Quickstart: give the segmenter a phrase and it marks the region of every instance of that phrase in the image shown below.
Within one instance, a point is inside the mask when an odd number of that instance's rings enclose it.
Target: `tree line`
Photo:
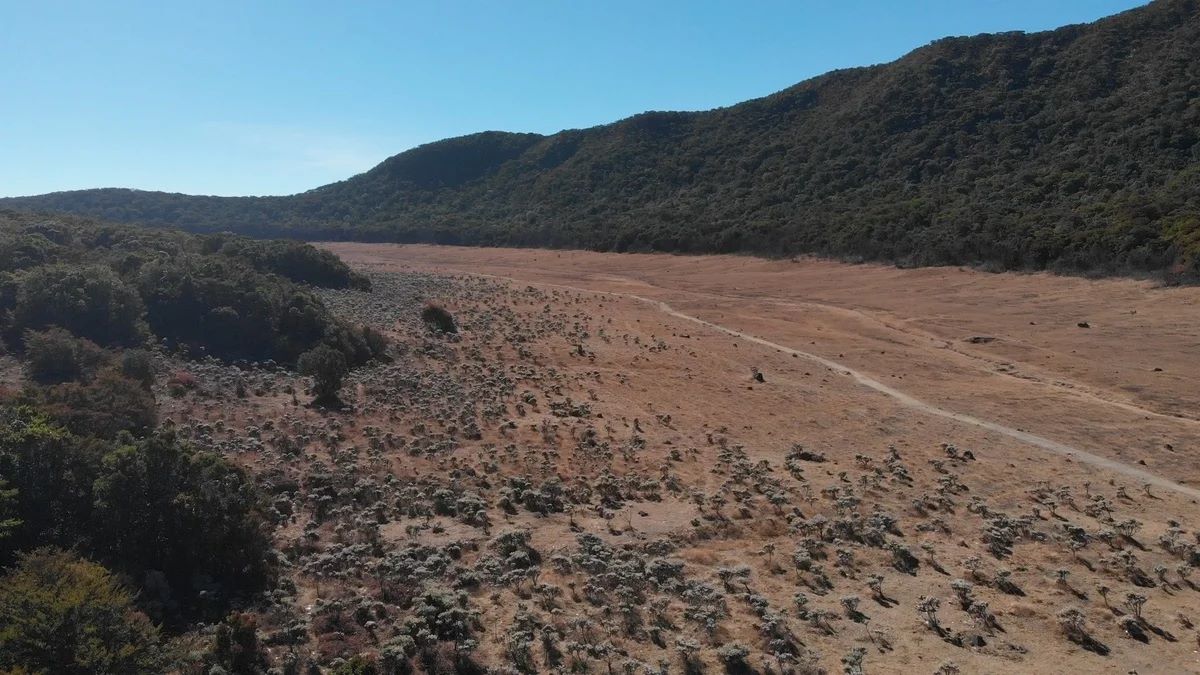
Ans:
[[[249,475],[217,452],[182,440],[159,418],[154,388],[167,377],[161,365],[165,356],[268,362],[289,368],[333,360],[338,381],[351,368],[385,356],[387,345],[381,333],[336,318],[313,291],[314,286],[369,289],[370,283],[328,252],[291,241],[256,241],[225,234],[198,236],[175,231],[153,231],[74,218],[51,218],[0,212],[0,350],[14,356],[24,372],[23,385],[0,389],[0,672],[160,672],[166,662],[166,638],[200,622],[220,622],[238,602],[272,585],[278,568],[264,496]],[[238,634],[237,616],[218,629]],[[210,658],[215,665],[232,660],[231,652]]]
[[[812,253],[909,265],[975,264],[992,269],[1044,269],[1115,274],[1155,272],[1180,280],[1200,273],[1200,107],[1196,103],[1200,66],[1193,47],[1200,42],[1200,5],[1192,0],[1162,0],[1097,22],[1038,33],[1006,33],[940,40],[885,65],[831,72],[766,97],[703,113],[649,112],[611,124],[545,136],[490,132],[432,143],[394,156],[364,174],[291,197],[219,198],[113,189],[69,192],[0,201],[13,207],[84,213],[121,221],[262,236],[477,245],[568,247],[616,251],[739,252],[773,256]]]

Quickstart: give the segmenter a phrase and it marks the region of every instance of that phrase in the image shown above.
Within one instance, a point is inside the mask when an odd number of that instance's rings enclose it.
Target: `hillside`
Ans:
[[[606,126],[543,135],[490,132],[433,143],[404,152],[353,178],[290,197],[226,198],[105,189],[0,200],[0,207],[74,212],[121,221],[268,236],[385,241],[787,255],[808,252],[917,265],[982,264],[992,267],[1115,272],[1149,271],[1200,273],[1200,4],[1196,0],[1165,0],[1099,21],[1035,34],[1009,33],[939,40],[889,64],[832,72],[763,98],[708,112],[648,112]]]

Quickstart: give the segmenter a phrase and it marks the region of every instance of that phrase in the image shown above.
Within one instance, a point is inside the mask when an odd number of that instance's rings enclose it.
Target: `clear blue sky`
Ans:
[[[890,61],[938,37],[1010,30],[1039,30],[1091,20],[1141,4],[1135,0],[871,0],[804,1],[605,0],[366,2],[162,0],[139,2],[0,0],[0,197],[107,186],[228,195],[294,193],[351,176],[406,148],[442,138],[490,129],[547,133],[609,122],[641,111],[709,109],[764,95],[831,69]]]

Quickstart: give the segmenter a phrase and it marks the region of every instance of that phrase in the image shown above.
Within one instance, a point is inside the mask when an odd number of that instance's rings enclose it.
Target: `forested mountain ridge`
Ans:
[[[489,132],[432,143],[396,155],[364,174],[291,197],[219,198],[113,189],[80,191],[0,200],[3,207],[70,212],[199,231],[229,230],[258,236],[695,252],[744,252],[779,256],[807,252],[911,264],[983,264],[1004,268],[1200,272],[1200,1],[1163,0],[1097,22],[1033,34],[1008,33],[939,40],[889,64],[831,72],[766,97],[709,112],[649,112],[601,127],[544,135]]]

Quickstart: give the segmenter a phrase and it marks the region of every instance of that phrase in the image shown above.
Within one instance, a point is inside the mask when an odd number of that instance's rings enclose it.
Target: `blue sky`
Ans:
[[[832,69],[890,61],[938,37],[1010,30],[1039,30],[1096,19],[1142,3],[1126,0],[851,0],[827,1],[583,0],[480,2],[253,1],[56,2],[52,0],[0,0],[0,196],[111,186],[223,195],[290,194],[351,176],[406,148],[442,138],[489,129],[548,133],[609,122],[641,111],[708,109],[763,95]]]

